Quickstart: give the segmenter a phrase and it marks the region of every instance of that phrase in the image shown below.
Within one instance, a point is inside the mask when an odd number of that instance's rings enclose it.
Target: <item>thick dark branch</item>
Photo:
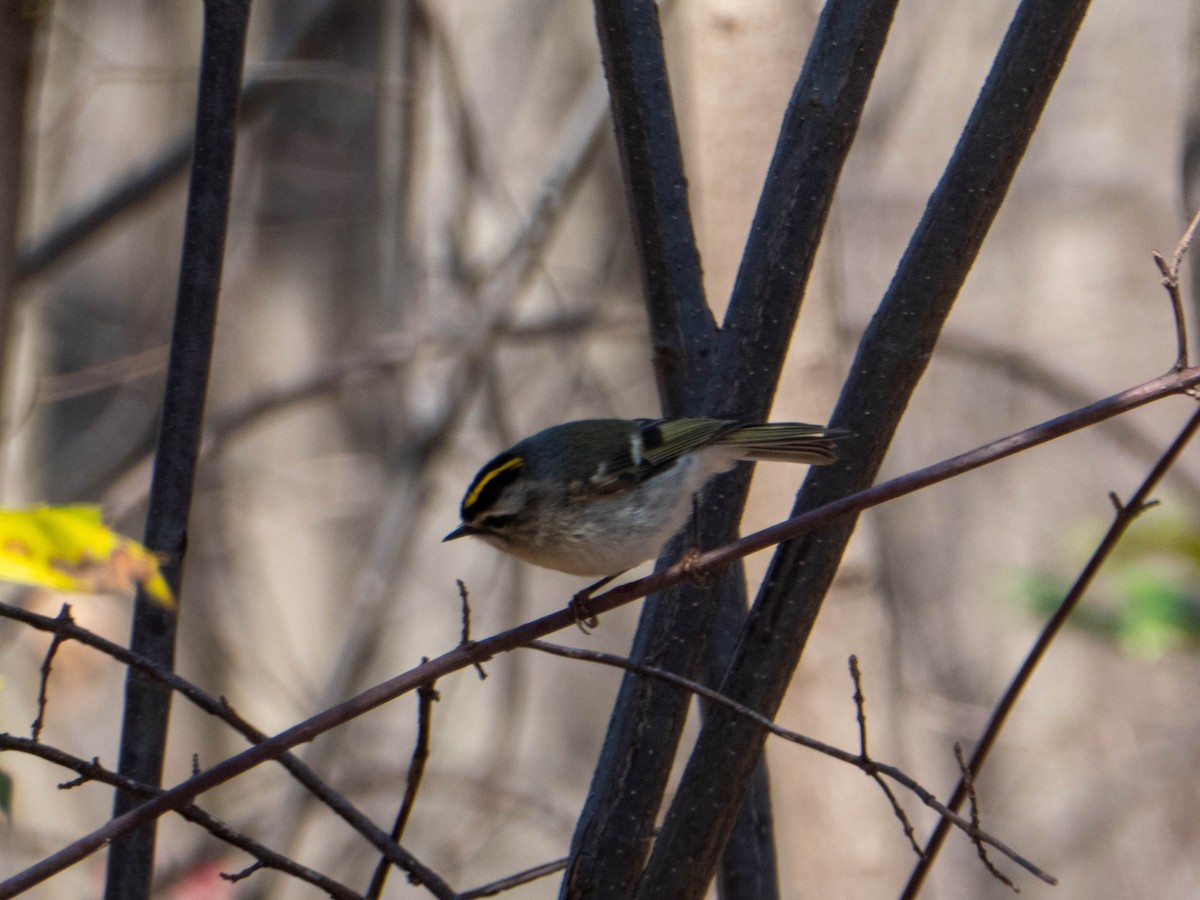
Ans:
[[[143,543],[163,557],[163,574],[178,599],[182,567],[213,344],[233,165],[236,121],[250,0],[208,0],[205,5],[194,147],[179,282],[162,417]],[[167,687],[132,668],[127,675],[119,766],[120,774],[147,784],[160,785],[171,695]],[[109,851],[106,896],[110,900],[133,900],[149,895],[156,835],[152,825],[115,841]],[[135,606],[131,639],[132,650],[169,669],[173,664],[177,615],[139,593]],[[141,798],[118,790],[113,813],[118,816],[137,805]]]
[[[13,305],[20,272],[17,244],[26,169],[24,163],[29,84],[35,53],[35,25],[38,19],[38,8],[22,3],[5,3],[0,8],[0,375],[7,375],[9,333],[14,313]]]
[[[721,377],[709,385],[710,413],[761,419],[769,410],[800,308],[802,298],[846,156],[853,141],[896,6],[895,0],[836,0],[825,5],[800,76],[794,88],[753,222],[722,330],[717,370]]]
[[[699,366],[709,350],[695,343],[705,336],[699,327],[681,335],[691,341],[684,411],[752,419],[765,416],[772,398],[836,182],[858,122],[896,0],[843,0],[828,5],[792,97],[752,230],[752,250],[741,272],[714,365]],[[627,677],[622,686],[591,789],[573,841],[573,860],[563,887],[563,896],[627,896],[640,872],[687,711],[689,696],[667,685]],[[638,661],[652,656],[663,669],[696,676],[719,605],[735,603],[737,571],[706,587],[688,584],[647,602],[631,654]],[[637,88],[637,74],[659,72],[653,83],[666,85],[656,27],[649,47],[628,23],[641,14],[643,29],[657,23],[651,2],[597,2],[602,44],[607,56],[634,57],[622,67],[607,65],[620,136],[623,115],[648,115],[636,109],[657,99],[648,90]],[[734,535],[749,478],[745,468],[713,483],[700,499],[699,546],[722,546]],[[664,167],[629,152],[624,161],[636,204],[641,179],[660,178]],[[669,120],[651,137],[677,155],[673,124]],[[662,277],[654,267],[680,261],[642,255],[648,278]],[[649,296],[652,318],[665,314],[657,297]],[[658,296],[675,304],[689,298],[664,292]],[[675,541],[663,557],[670,560],[681,548]],[[667,413],[678,410],[667,392]],[[684,310],[681,321],[699,321]],[[625,23],[624,31],[616,31],[613,22]]]
[[[701,414],[717,339],[717,327],[704,298],[700,261],[694,236],[679,138],[671,97],[655,0],[595,0],[596,21],[635,242],[638,251],[663,415]],[[572,897],[626,896],[643,863],[686,714],[687,698],[677,693],[665,698],[662,685],[624,680],[586,802],[572,841],[572,860],[562,890]],[[632,654],[639,658],[650,653],[666,668],[692,673],[699,649],[683,630],[701,636],[713,605],[708,591],[684,585],[667,598],[653,597],[643,612]]]
[[[1086,1],[1025,0],[1018,10],[964,133],[858,352],[831,424],[852,431],[840,464],[810,471],[795,510],[813,509],[872,483],[898,422],[934,348],[938,334],[1010,184],[1087,7]],[[717,710],[705,723],[638,890],[639,900],[666,897],[685,899],[703,896],[762,747],[763,733],[725,711]],[[778,709],[856,520],[849,516],[829,528],[780,548],[771,566],[722,687],[723,693],[770,716]]]
[[[694,236],[678,132],[668,81],[657,7],[654,0],[595,0],[598,35],[607,79],[615,130],[630,207],[630,218],[639,258],[664,416],[678,416],[697,408],[695,389],[709,373],[717,328],[704,296],[699,255]]]

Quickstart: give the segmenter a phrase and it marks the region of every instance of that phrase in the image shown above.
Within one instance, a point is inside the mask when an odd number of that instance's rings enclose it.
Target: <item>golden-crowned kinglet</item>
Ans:
[[[774,460],[824,465],[837,460],[833,442],[841,433],[815,425],[796,423],[749,424],[704,417],[662,420],[592,419],[556,425],[525,439],[487,463],[474,478],[461,503],[462,524],[442,540],[475,535],[498,549],[537,565],[582,576],[614,575],[653,557],[690,516],[693,497],[711,476],[729,470],[737,460]]]

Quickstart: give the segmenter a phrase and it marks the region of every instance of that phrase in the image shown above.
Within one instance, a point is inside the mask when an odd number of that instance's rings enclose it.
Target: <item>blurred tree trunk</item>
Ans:
[[[25,154],[27,107],[33,57],[36,7],[17,0],[8,0],[0,5],[0,378],[8,374],[10,332],[14,312],[21,211],[26,182]],[[5,377],[5,384],[12,383]]]

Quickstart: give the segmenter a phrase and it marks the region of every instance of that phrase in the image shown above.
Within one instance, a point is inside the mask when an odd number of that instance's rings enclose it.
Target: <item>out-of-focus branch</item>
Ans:
[[[191,158],[195,135],[189,132],[172,140],[152,158],[139,164],[112,187],[59,222],[45,235],[27,242],[20,252],[17,263],[17,278],[22,281],[42,274],[80,247],[110,224],[155,198],[185,171]],[[342,33],[341,18],[353,0],[332,0],[317,11],[279,55],[284,60],[317,54]],[[268,73],[247,82],[242,93],[238,123],[243,126],[266,111],[287,82],[275,72]],[[21,4],[11,4],[13,10],[28,9]]]
[[[838,465],[811,469],[793,511],[812,510],[873,482],[893,434],[932,353],[940,330],[1010,184],[1087,8],[1087,1],[1023,0],[960,140],[854,360],[831,424],[851,432]],[[704,724],[638,888],[637,899],[691,900],[703,896],[762,748],[763,733],[725,711],[717,708]],[[721,687],[723,693],[771,717],[779,707],[856,521],[850,516],[783,547],[775,555]]]

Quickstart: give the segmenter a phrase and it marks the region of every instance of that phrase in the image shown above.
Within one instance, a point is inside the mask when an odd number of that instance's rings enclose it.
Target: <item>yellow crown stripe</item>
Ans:
[[[523,457],[514,457],[484,473],[470,491],[464,502],[464,507],[470,507],[477,501],[481,493],[490,482],[500,474],[523,465]]]

